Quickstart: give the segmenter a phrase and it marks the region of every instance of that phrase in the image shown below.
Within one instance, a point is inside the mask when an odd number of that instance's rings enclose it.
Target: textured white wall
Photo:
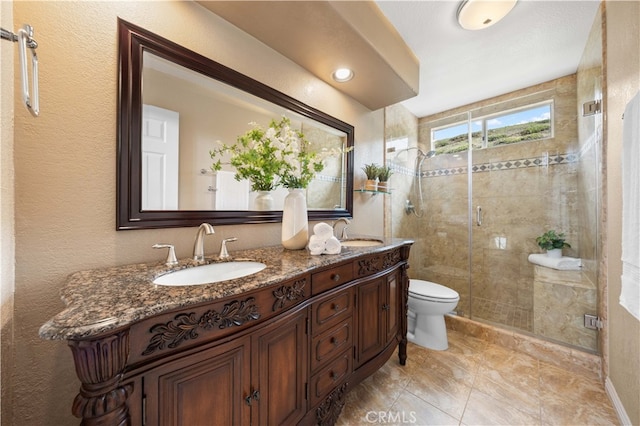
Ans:
[[[621,256],[622,222],[621,211],[622,207],[621,190],[622,186],[621,163],[622,130],[623,126],[622,115],[626,105],[640,89],[640,1],[606,1],[606,41],[605,49],[606,79],[606,96],[605,107],[607,120],[606,149],[606,230],[606,246],[605,253],[607,266],[609,334],[609,376],[632,424],[636,425],[640,424],[640,323],[618,304],[621,286]]]
[[[13,331],[13,301],[15,273],[14,202],[13,129],[14,94],[13,85],[14,72],[13,67],[14,50],[17,44],[2,40],[0,44],[0,94],[0,120],[1,124],[0,135],[0,323],[1,327],[0,338],[0,378],[2,386],[0,401],[3,406],[11,407],[11,377],[10,370],[12,363]],[[0,26],[10,31],[15,31],[13,20],[13,1],[1,1],[0,6]],[[4,422],[10,418],[10,410],[2,409],[0,422]]]

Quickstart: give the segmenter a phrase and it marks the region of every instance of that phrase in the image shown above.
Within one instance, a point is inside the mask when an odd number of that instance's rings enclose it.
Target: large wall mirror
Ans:
[[[247,132],[255,123],[266,129],[272,119],[289,118],[292,127],[303,132],[313,149],[336,148],[344,150],[354,145],[354,130],[352,126],[300,102],[282,93],[199,54],[120,19],[118,23],[120,64],[117,208],[117,230],[193,226],[206,221],[216,224],[234,224],[280,222],[282,217],[282,203],[287,190],[279,189],[273,192],[273,206],[271,210],[258,210],[255,203],[256,194],[251,191],[247,182],[235,180],[233,167],[225,164],[222,171],[213,172],[209,152],[223,144],[233,144],[238,136]],[[353,207],[353,150],[327,160],[324,168],[306,189],[310,220],[328,220],[351,216]]]

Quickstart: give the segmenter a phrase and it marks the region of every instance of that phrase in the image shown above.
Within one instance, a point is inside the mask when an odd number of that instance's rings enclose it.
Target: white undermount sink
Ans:
[[[197,266],[168,273],[157,278],[152,282],[155,284],[168,286],[195,285],[209,284],[243,277],[251,275],[261,271],[267,267],[264,263],[249,261],[230,261],[228,262],[214,263],[205,265]]]
[[[368,238],[354,238],[352,239],[342,240],[340,245],[347,247],[368,247],[382,245],[383,241],[378,239]]]

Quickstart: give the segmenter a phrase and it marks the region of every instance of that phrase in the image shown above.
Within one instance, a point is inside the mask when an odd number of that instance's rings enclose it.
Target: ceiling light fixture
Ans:
[[[493,25],[505,17],[513,8],[518,0],[464,0],[461,4],[457,12],[457,18],[461,27],[468,30],[477,30],[487,28]]]
[[[351,69],[347,68],[340,68],[338,69],[337,69],[333,72],[332,77],[336,82],[340,82],[340,83],[349,81],[350,80],[354,77],[354,73]]]

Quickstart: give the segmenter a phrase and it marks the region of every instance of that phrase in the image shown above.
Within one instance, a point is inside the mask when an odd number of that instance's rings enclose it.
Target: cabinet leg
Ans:
[[[81,425],[129,425],[131,421],[128,411],[127,399],[132,390],[132,385],[122,386],[121,377],[125,367],[129,351],[129,337],[128,330],[120,333],[91,341],[78,340],[69,342],[73,355],[77,375],[82,383],[80,390],[73,403],[72,412],[76,417],[82,418]]]
[[[407,353],[407,339],[405,338],[399,342],[398,351],[399,361],[400,365],[406,365]]]

